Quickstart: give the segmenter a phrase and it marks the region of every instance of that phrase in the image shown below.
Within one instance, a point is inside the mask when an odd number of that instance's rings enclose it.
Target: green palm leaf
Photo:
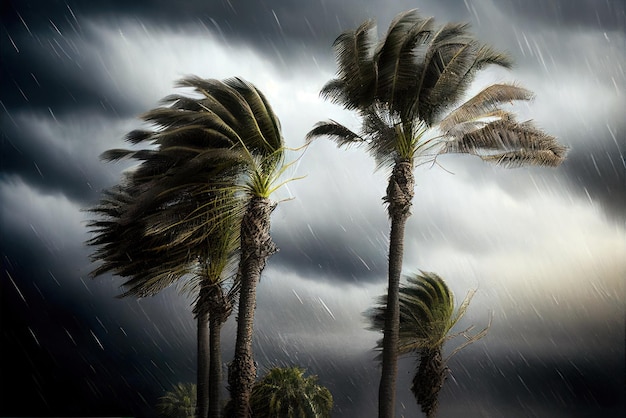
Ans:
[[[399,14],[391,23],[384,39],[376,50],[375,59],[378,69],[377,97],[379,101],[388,105],[391,112],[401,114],[404,120],[407,116],[406,111],[417,98],[414,92],[418,92],[417,83],[423,70],[419,63],[419,58],[422,51],[419,47],[430,37],[434,22],[432,18],[422,18],[415,9]]]
[[[329,417],[333,406],[333,399],[330,391],[326,388],[317,384],[317,376],[304,377],[304,369],[296,367],[281,368],[275,367],[270,370],[254,387],[251,394],[251,404],[252,416],[259,418],[281,417],[288,418],[322,418]]]
[[[335,103],[342,104],[347,108],[352,110],[369,106],[372,102],[376,90],[377,74],[377,69],[372,58],[375,41],[375,35],[376,27],[373,21],[366,21],[355,30],[342,33],[332,44],[339,63],[337,78],[328,82],[321,90],[321,96]]]
[[[197,394],[196,385],[188,383],[178,383],[173,390],[167,392],[164,396],[160,397],[157,406],[157,410],[162,417],[173,418],[190,418],[194,416],[195,405]]]

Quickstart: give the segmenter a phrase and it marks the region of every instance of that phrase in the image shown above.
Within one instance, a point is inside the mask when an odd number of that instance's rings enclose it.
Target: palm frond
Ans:
[[[156,405],[159,415],[168,418],[186,418],[194,415],[197,396],[196,384],[186,383],[178,383],[173,390],[167,392],[164,396],[160,397],[157,405]]]
[[[311,418],[328,418],[333,405],[333,399],[330,391],[326,388],[317,384],[317,376],[304,377],[304,369],[296,367],[282,368],[274,367],[258,382],[254,386],[251,395],[251,409],[254,416],[265,417],[271,416]]]
[[[496,50],[488,45],[482,45],[479,49],[476,54],[475,65],[475,70],[479,70],[489,65],[496,65],[508,69],[512,68],[514,63],[512,58],[510,54]]]
[[[137,144],[143,142],[150,141],[154,132],[150,130],[137,129],[130,132],[125,136],[125,140],[133,144]]]
[[[508,120],[497,120],[487,124],[481,128],[467,133],[460,138],[448,142],[445,152],[467,153],[477,155],[484,160],[509,168],[527,165],[557,166],[564,160],[567,149],[558,143],[556,138],[547,134],[538,128],[530,121],[519,123]]]
[[[262,141],[262,146],[258,148],[263,151],[265,155],[269,155],[282,148],[283,144],[280,123],[264,95],[255,87],[251,84],[240,78],[232,78],[224,81],[226,85],[232,88],[240,94],[249,107],[251,115],[254,118],[255,124],[249,126],[255,126],[256,130],[251,136],[247,138],[246,145],[250,147],[249,139],[258,138]]]
[[[434,26],[434,19],[421,17],[415,9],[400,14],[392,21],[385,37],[380,43],[375,54],[375,58],[378,68],[378,81],[376,94],[379,101],[388,104],[391,112],[401,114],[403,118],[407,117],[405,112],[418,98],[419,90],[417,86],[423,71],[419,58],[423,52],[420,48],[431,36]]]
[[[434,125],[441,113],[460,100],[473,80],[476,71],[489,64],[499,65],[507,67],[512,63],[506,54],[498,52],[488,46],[481,45],[473,38],[468,23],[446,23],[430,39],[425,53],[422,60],[424,68],[417,89],[420,96],[417,106],[411,109],[411,114],[419,117],[429,125]]]
[[[487,117],[491,117],[497,114],[501,105],[510,102],[523,100],[525,101],[532,100],[534,95],[531,91],[514,84],[494,84],[485,88],[457,108],[440,121],[438,125],[441,131],[445,134],[450,135],[453,129],[460,124]]]
[[[215,79],[205,79],[195,76],[188,76],[177,81],[176,87],[190,87],[203,96],[199,102],[205,111],[210,110],[218,115],[230,126],[237,131],[240,127],[242,121],[238,117],[245,109],[244,99],[239,95],[234,90],[223,82]]]
[[[340,146],[358,145],[366,142],[365,139],[345,126],[333,120],[330,120],[325,122],[318,122],[311,131],[307,132],[306,139],[307,143],[309,143],[314,139],[321,136],[326,136],[337,143]]]
[[[330,99],[333,103],[341,104],[351,110],[369,106],[372,102],[376,88],[377,69],[373,60],[373,50],[376,40],[376,25],[371,19],[363,23],[355,31],[347,31],[339,35],[334,42],[333,46],[338,66],[337,79],[333,80],[325,85],[320,93],[323,98]]]
[[[443,108],[455,102],[465,91],[467,87],[467,76],[474,66],[477,46],[477,42],[471,40],[464,44],[461,44],[455,47],[448,61],[441,63],[440,71],[428,93],[424,100],[426,101],[431,109],[433,114],[437,114],[440,108]]]

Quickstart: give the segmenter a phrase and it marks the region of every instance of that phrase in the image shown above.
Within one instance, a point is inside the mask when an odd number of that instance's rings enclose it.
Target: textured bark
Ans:
[[[391,222],[389,249],[388,284],[387,300],[383,341],[382,368],[379,390],[379,418],[395,418],[395,408],[398,348],[399,342],[399,286],[402,269],[404,246],[404,236],[405,226],[410,214],[410,209],[414,191],[414,180],[412,163],[407,161],[399,161],[394,167],[387,189],[387,194],[384,200],[388,205],[388,211]]]
[[[446,378],[448,370],[443,361],[440,346],[432,349],[422,349],[420,356],[420,361],[418,370],[413,380],[413,384],[411,389],[414,394],[419,405],[428,418],[432,418],[436,416],[438,405],[438,396]]]
[[[225,297],[221,283],[213,283],[211,287],[208,300],[208,308],[210,313],[209,322],[210,345],[209,384],[209,403],[208,418],[220,418],[222,414],[221,396],[222,380],[221,334],[222,327],[232,312],[232,305],[229,300]]]
[[[212,316],[210,320],[209,330],[210,338],[209,391],[209,399],[208,418],[221,418],[221,403],[222,368],[221,349],[221,331],[223,324],[221,318]]]
[[[208,313],[204,312],[197,315],[197,388],[196,417],[201,418],[207,417],[209,404],[209,355],[209,350]]]
[[[233,416],[239,418],[250,418],[250,396],[256,377],[256,367],[253,357],[252,347],[254,314],[256,303],[256,288],[268,258],[278,250],[270,237],[270,216],[275,206],[269,199],[260,197],[252,197],[242,220],[241,233],[241,258],[239,270],[241,284],[237,325],[237,332],[234,358],[229,367],[229,375],[228,379],[233,407]]]
[[[198,301],[194,310],[198,323],[198,360],[197,383],[197,399],[195,417],[200,418],[221,418],[222,361],[221,356],[221,330],[232,310],[232,304],[224,295],[221,283],[215,283],[206,278],[201,288]]]

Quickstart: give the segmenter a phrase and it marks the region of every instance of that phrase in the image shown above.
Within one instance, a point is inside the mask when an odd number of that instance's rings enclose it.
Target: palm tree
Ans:
[[[445,24],[437,27],[432,18],[422,18],[415,9],[399,14],[391,23],[385,37],[377,43],[375,23],[367,20],[355,30],[342,33],[333,43],[338,67],[337,76],[322,88],[321,95],[349,110],[356,110],[363,124],[358,133],[332,120],[318,123],[307,135],[307,142],[319,136],[328,136],[340,146],[361,145],[375,158],[378,168],[392,168],[384,199],[390,219],[387,314],[384,329],[382,370],[379,391],[379,417],[390,418],[394,417],[399,317],[399,286],[403,256],[404,232],[414,193],[414,169],[416,165],[435,161],[438,154],[456,152],[477,155],[483,159],[508,167],[530,164],[556,166],[564,159],[565,150],[555,139],[533,126],[531,122],[518,123],[511,112],[502,109],[502,105],[514,101],[532,99],[532,92],[513,84],[496,84],[488,87],[458,106],[478,71],[491,64],[507,68],[513,65],[508,56],[476,41],[466,24]]]
[[[157,405],[157,411],[161,416],[169,418],[194,418],[195,416],[194,412],[196,401],[196,385],[189,383],[178,383],[173,390],[167,392],[163,397],[159,398],[159,401]]]
[[[277,182],[290,164],[284,164],[284,144],[278,119],[262,94],[255,90],[244,90],[243,86],[234,86],[250,105],[255,128],[241,133],[241,138],[247,138],[242,144],[243,150],[242,159],[245,177],[242,184],[246,193],[246,205],[241,222],[240,239],[241,252],[238,272],[240,287],[236,340],[234,357],[229,366],[228,382],[232,400],[235,405],[234,416],[241,418],[250,417],[250,397],[257,373],[252,348],[254,315],[256,304],[256,290],[267,261],[278,249],[270,237],[270,217],[277,204],[270,199],[271,194],[283,184]],[[259,147],[256,152],[252,146]]]
[[[141,297],[157,294],[162,289],[187,277],[192,278],[182,288],[196,295],[193,303],[197,326],[198,356],[198,380],[197,415],[215,417],[220,415],[220,392],[222,377],[220,334],[222,326],[230,314],[238,288],[237,283],[232,280],[237,244],[238,231],[230,217],[211,227],[197,228],[199,218],[195,221],[190,221],[202,206],[205,213],[218,203],[224,207],[224,192],[209,192],[207,187],[204,193],[192,197],[188,189],[179,195],[178,201],[165,204],[152,200],[150,208],[145,204],[140,216],[132,216],[143,196],[139,191],[140,181],[135,176],[144,166],[126,177],[126,181],[105,192],[105,197],[91,211],[99,215],[100,219],[92,221],[89,225],[96,234],[88,243],[100,247],[91,257],[103,263],[92,273],[97,276],[109,271],[128,279],[121,285],[127,289],[120,297],[130,296]],[[177,225],[167,234],[156,234],[150,231],[161,224]],[[187,241],[192,238],[199,242],[190,246]],[[194,236],[201,232],[204,238]],[[196,234],[189,234],[196,228]],[[188,236],[186,241],[180,236]]]
[[[278,250],[270,237],[270,215],[277,205],[270,198],[271,194],[282,185],[276,183],[290,164],[284,164],[284,144],[278,119],[264,95],[252,84],[239,78],[233,78],[222,81],[188,77],[179,82],[179,86],[192,88],[202,97],[201,101],[194,101],[182,96],[171,96],[165,100],[175,102],[176,108],[164,108],[145,117],[147,121],[159,120],[172,130],[166,141],[176,151],[192,152],[193,156],[185,166],[192,173],[207,165],[219,167],[218,173],[235,173],[235,181],[217,181],[223,189],[235,191],[240,204],[222,210],[219,205],[209,218],[210,223],[220,223],[224,217],[235,216],[240,220],[240,256],[237,274],[240,286],[236,342],[234,358],[230,364],[228,381],[232,398],[237,406],[236,417],[247,417],[249,413],[249,398],[256,376],[256,368],[252,351],[253,324],[256,299],[256,287],[268,258]],[[181,147],[175,145],[182,129],[198,132],[197,139]],[[167,179],[160,180],[161,187],[176,191],[177,179],[185,179],[186,174],[174,176],[173,186],[169,187]],[[162,196],[170,193],[159,188],[152,188],[154,196]],[[137,142],[147,140],[147,136],[139,132],[134,138]],[[170,231],[167,223],[154,231],[160,233]],[[164,139],[157,137],[154,142],[160,142]],[[216,178],[213,173],[209,178]]]
[[[93,211],[105,217],[89,224],[97,234],[88,244],[101,246],[92,258],[105,261],[93,274],[98,275],[108,271],[130,279],[122,285],[130,289],[122,295],[142,296],[154,294],[192,272],[199,278],[191,288],[198,290],[194,311],[198,317],[199,357],[204,360],[206,314],[221,324],[229,314],[231,305],[219,286],[233,253],[233,242],[241,249],[236,283],[241,284],[242,295],[239,304],[239,325],[231,387],[243,405],[241,416],[247,415],[247,402],[256,374],[251,347],[256,285],[267,259],[276,249],[269,235],[269,216],[275,205],[268,197],[278,186],[275,182],[286,168],[283,164],[283,143],[278,120],[262,93],[251,84],[237,77],[221,81],[189,77],[179,81],[179,86],[193,88],[200,98],[175,95],[163,99],[169,106],[157,108],[143,115],[143,120],[157,125],[155,130],[135,130],[126,137],[133,144],[148,142],[157,148],[136,151],[120,149],[110,150],[102,156],[108,160],[132,158],[142,162],[136,170],[127,175],[126,183],[105,194],[102,204]],[[200,363],[199,370],[198,416],[206,416],[205,385],[206,368]],[[209,384],[211,416],[219,416],[218,384]],[[211,355],[212,380],[221,369]],[[218,337],[218,331],[211,327],[212,342]]]
[[[417,370],[411,388],[423,412],[430,418],[436,415],[438,404],[438,396],[448,372],[446,364],[450,357],[463,348],[486,335],[489,326],[474,335],[468,335],[472,327],[456,334],[449,334],[451,330],[465,314],[474,292],[470,292],[456,310],[454,296],[442,278],[433,273],[422,272],[411,277],[407,277],[407,285],[401,286],[399,291],[400,321],[398,355],[415,353],[419,358]],[[368,313],[372,330],[380,331],[384,329],[386,297],[382,297],[378,306]],[[446,359],[442,357],[443,346],[445,342],[461,334],[467,340],[455,349]]]
[[[276,367],[269,370],[267,374],[258,382],[254,385],[251,395],[250,407],[254,418],[272,418],[276,417],[287,418],[329,418],[333,405],[333,399],[330,391],[326,388],[317,384],[317,376],[304,377],[304,369],[297,367],[290,367],[284,368]],[[226,407],[226,417],[233,406],[230,402]]]

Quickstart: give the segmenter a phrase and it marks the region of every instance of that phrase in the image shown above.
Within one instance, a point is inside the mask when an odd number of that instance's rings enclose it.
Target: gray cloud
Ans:
[[[539,25],[548,26],[559,26],[577,29],[589,28],[599,30],[613,30],[623,28],[625,15],[625,7],[623,2],[619,0],[612,0],[601,2],[590,0],[569,1],[565,0],[546,2],[538,0],[506,0],[493,3],[508,15],[522,18],[528,22],[534,22]]]
[[[128,164],[105,164],[99,160],[99,155],[106,149],[116,143],[121,145],[122,131],[111,127],[119,121],[104,117],[79,112],[68,118],[37,114],[13,114],[10,119],[4,116],[3,140],[0,149],[2,153],[0,178],[5,180],[20,179],[36,187],[43,193],[62,193],[71,198],[89,205],[94,203],[102,189],[109,186],[118,180],[120,168],[126,168]],[[109,146],[93,139],[110,136],[119,140],[108,142]]]
[[[247,76],[268,94],[282,120],[289,146],[301,146],[306,132],[316,121],[330,117],[354,123],[354,119],[316,97],[318,90],[334,71],[331,43],[341,30],[355,27],[366,18],[375,17],[382,33],[395,13],[415,7],[413,2],[300,2],[231,2],[75,2],[3,3],[1,46],[1,196],[2,318],[16,318],[11,327],[2,327],[3,370],[7,360],[23,364],[19,374],[2,379],[2,389],[10,400],[25,390],[35,393],[35,415],[86,415],[96,407],[99,413],[146,415],[158,397],[178,380],[192,381],[195,367],[194,326],[187,300],[171,289],[155,298],[139,301],[114,299],[119,280],[107,277],[91,282],[85,278],[90,267],[83,243],[87,236],[78,209],[94,200],[100,189],[117,181],[124,165],[106,165],[96,160],[100,151],[121,145],[122,135],[139,124],[134,115],[155,105],[159,98],[171,92],[173,80],[187,73],[220,78],[238,73]],[[452,375],[442,393],[442,415],[565,416],[621,416],[624,410],[623,313],[623,228],[612,219],[622,219],[625,205],[623,127],[619,106],[624,106],[623,37],[623,4],[617,1],[500,2],[448,0],[418,4],[425,15],[434,15],[439,21],[470,20],[481,38],[513,53],[519,67],[508,74],[490,73],[488,79],[515,79],[537,92],[536,101],[520,111],[571,146],[569,160],[559,169],[500,170],[469,157],[445,157],[438,160],[448,171],[418,167],[416,199],[407,232],[406,272],[420,268],[440,272],[460,298],[469,288],[479,288],[465,323],[483,324],[489,309],[496,315],[489,337],[451,360]],[[382,202],[386,173],[373,171],[373,162],[359,150],[339,150],[321,141],[311,146],[293,174],[309,176],[280,190],[278,198],[297,198],[280,204],[271,227],[281,252],[272,257],[258,291],[256,354],[261,366],[299,363],[317,375],[336,397],[336,416],[374,416],[378,371],[372,349],[378,335],[364,329],[362,314],[384,290],[388,222]],[[401,362],[399,398],[409,416],[418,411],[407,388],[414,364],[411,358]],[[224,360],[231,358],[234,326],[233,317],[224,331]],[[2,406],[1,415],[22,413],[12,404]]]

